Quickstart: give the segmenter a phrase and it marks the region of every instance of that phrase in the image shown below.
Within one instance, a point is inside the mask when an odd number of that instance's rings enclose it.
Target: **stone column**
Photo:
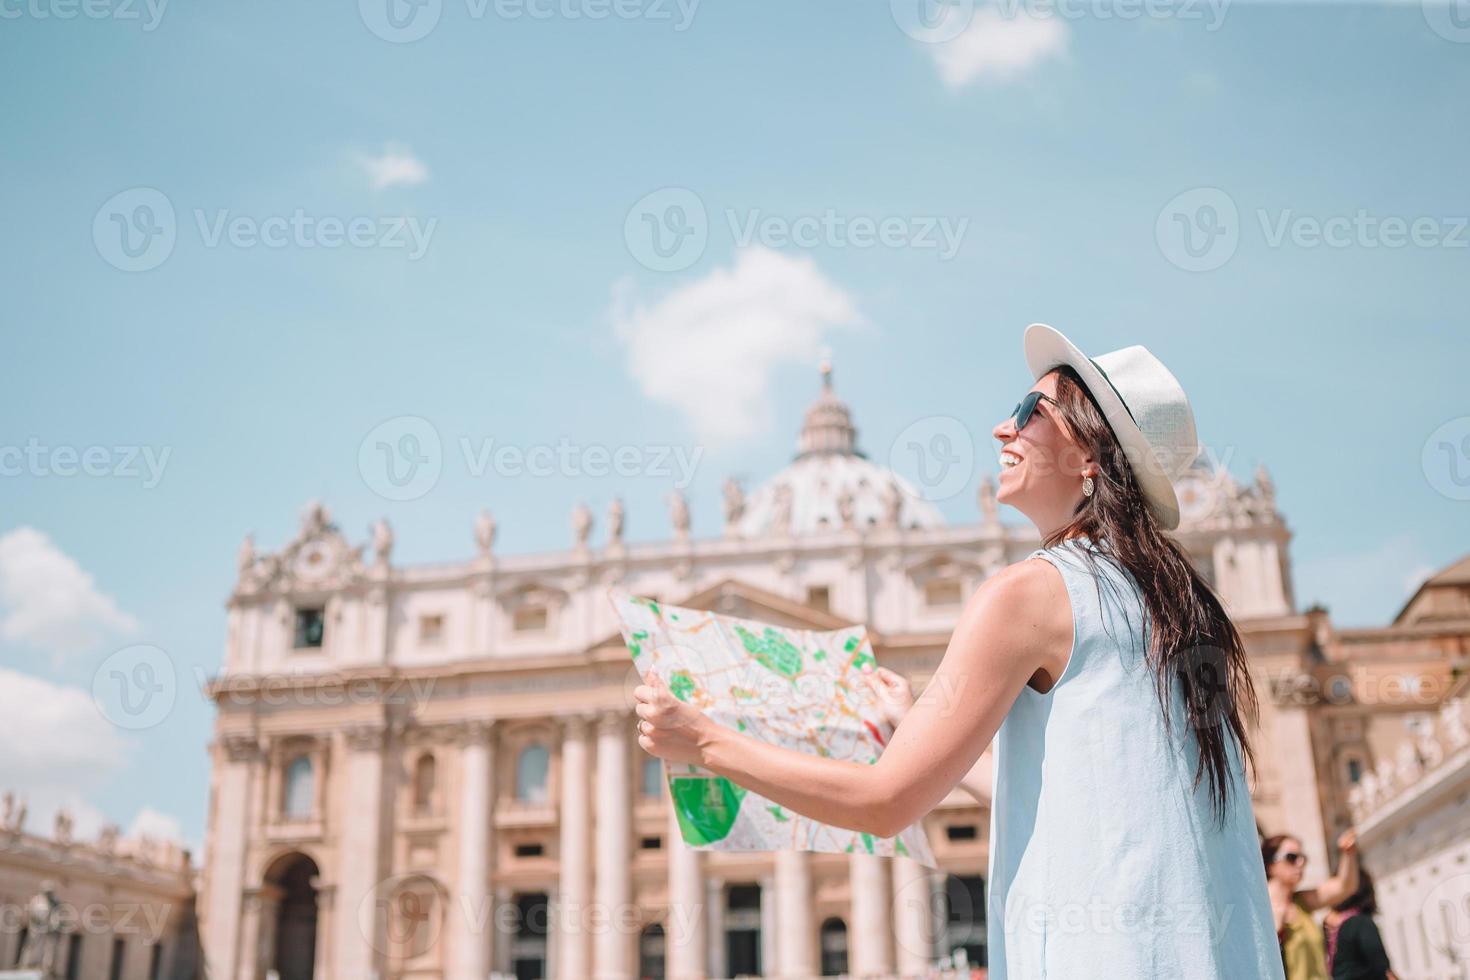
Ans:
[[[599,980],[621,980],[631,976],[636,967],[635,951],[636,927],[628,913],[631,906],[631,861],[632,807],[628,736],[635,716],[621,712],[608,712],[600,718],[598,727],[596,773],[596,901],[599,913],[595,944],[595,977]]]
[[[702,861],[703,855],[683,842],[676,817],[671,809],[668,835],[670,905],[665,923],[666,973],[668,980],[700,980],[705,976],[706,956],[706,916]]]
[[[379,911],[387,896],[376,895],[380,874],[383,750],[385,729],[377,723],[351,726],[344,732],[347,750],[344,771],[347,789],[341,816],[341,850],[338,856],[339,874],[335,897],[337,937],[335,947],[339,977],[372,977],[384,946]]]
[[[777,915],[777,926],[775,975],[784,978],[805,978],[818,975],[819,971],[813,910],[813,892],[810,852],[789,850],[776,851],[774,903]]]
[[[709,877],[706,881],[706,913],[703,917],[707,936],[706,953],[707,976],[720,978],[728,976],[725,919],[725,883],[717,878]]]
[[[766,874],[760,880],[760,904],[759,911],[760,933],[760,966],[763,975],[771,975],[779,960],[777,917],[778,913],[774,875]]]
[[[242,904],[247,886],[244,876],[253,768],[261,763],[262,753],[254,735],[223,735],[215,747],[215,765],[219,776],[212,828],[212,846],[209,854],[208,893],[204,898],[205,917],[203,943],[204,959],[211,976],[234,977],[241,962],[240,927],[244,910]]]
[[[561,755],[560,844],[560,882],[557,920],[561,945],[557,975],[568,980],[584,980],[592,974],[586,917],[591,896],[589,768],[588,719],[582,716],[573,716],[565,719]]]
[[[448,911],[449,952],[450,958],[449,980],[484,980],[490,969],[490,946],[494,917],[487,898],[492,849],[493,723],[478,721],[467,723],[461,731],[457,869],[458,899]]]
[[[886,976],[893,972],[888,884],[885,872],[885,859],[865,852],[852,854],[850,865],[851,912],[849,926],[850,975],[855,978]]]
[[[262,889],[251,889],[245,892],[240,924],[240,953],[238,967],[235,975],[238,980],[255,980],[264,975],[266,968],[271,965],[268,961],[269,953],[263,952],[262,920],[264,916],[264,907],[268,901]]]
[[[333,932],[330,925],[333,921],[335,886],[326,883],[319,877],[314,877],[311,882],[317,893],[317,922],[315,942],[314,977],[326,977],[335,976],[335,959],[333,955]]]
[[[919,977],[925,973],[934,954],[931,884],[928,869],[910,857],[899,856],[892,859],[893,913],[897,968],[901,977]]]

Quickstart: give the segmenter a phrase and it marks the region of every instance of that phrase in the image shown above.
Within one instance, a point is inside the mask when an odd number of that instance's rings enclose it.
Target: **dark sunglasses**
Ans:
[[[1304,866],[1307,861],[1307,856],[1303,854],[1295,852],[1287,852],[1278,855],[1277,860],[1286,862],[1293,865]]]
[[[1032,417],[1040,401],[1044,400],[1060,407],[1059,402],[1039,391],[1030,391],[1016,406],[1011,416],[1015,421],[1015,430],[1018,432],[1023,429]]]

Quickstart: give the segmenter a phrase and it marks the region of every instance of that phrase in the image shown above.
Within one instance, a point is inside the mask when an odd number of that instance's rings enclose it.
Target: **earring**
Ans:
[[[1084,478],[1082,485],[1082,491],[1085,497],[1091,497],[1094,493],[1095,487],[1093,479],[1090,475]]]

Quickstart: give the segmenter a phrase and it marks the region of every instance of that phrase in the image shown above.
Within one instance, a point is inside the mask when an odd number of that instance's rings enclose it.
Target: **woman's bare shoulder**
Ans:
[[[1072,611],[1065,584],[1060,572],[1046,559],[1034,558],[1009,565],[988,578],[972,596],[963,616],[980,632],[1003,635],[1008,643],[1023,645],[1034,656],[1048,662],[1066,654],[1072,643]]]

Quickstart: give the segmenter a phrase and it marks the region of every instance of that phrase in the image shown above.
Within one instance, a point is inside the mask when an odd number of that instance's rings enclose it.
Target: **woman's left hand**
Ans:
[[[1343,832],[1339,837],[1337,841],[1338,850],[1342,853],[1350,853],[1355,851],[1357,846],[1357,838],[1355,830],[1350,829]]]
[[[650,754],[667,761],[702,765],[702,749],[710,729],[714,724],[703,711],[679,700],[654,672],[650,671],[644,678],[644,683],[634,689],[635,712],[638,716],[639,745]]]

